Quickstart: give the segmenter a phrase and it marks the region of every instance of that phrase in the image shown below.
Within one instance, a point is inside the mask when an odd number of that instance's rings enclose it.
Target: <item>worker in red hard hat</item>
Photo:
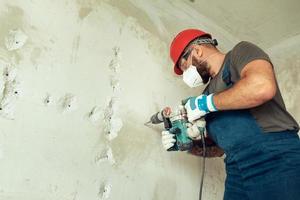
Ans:
[[[285,105],[274,74],[274,67],[268,55],[259,47],[249,42],[243,41],[234,46],[229,52],[223,53],[216,48],[217,43],[210,34],[198,29],[188,29],[179,33],[174,39],[170,47],[170,56],[174,64],[174,72],[178,75],[182,75],[183,81],[190,87],[196,87],[207,84],[203,92],[197,96],[189,98],[185,106],[189,121],[193,123],[200,118],[205,118],[208,136],[225,152],[226,175],[224,200],[263,200],[267,199],[278,200],[300,200],[300,142],[298,134],[299,125],[286,109]],[[165,131],[162,137],[165,148],[173,145],[175,141],[172,134]]]

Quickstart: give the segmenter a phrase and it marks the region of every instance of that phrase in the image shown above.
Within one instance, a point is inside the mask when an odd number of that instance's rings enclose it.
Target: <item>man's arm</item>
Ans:
[[[214,94],[213,100],[215,105],[218,110],[226,110],[243,109],[255,107],[260,105],[271,99],[275,96],[277,88],[273,68],[270,62],[261,59],[259,60],[255,60],[247,64],[242,70],[240,74],[241,79],[230,88],[220,93]]]
[[[219,147],[208,137],[206,137],[205,140],[206,151],[205,156],[206,157],[210,158],[215,157],[220,157],[224,155],[224,151]],[[193,145],[192,149],[187,152],[191,154],[193,155],[198,156],[199,156],[203,157],[204,155],[203,149],[203,145],[201,140],[193,140]]]

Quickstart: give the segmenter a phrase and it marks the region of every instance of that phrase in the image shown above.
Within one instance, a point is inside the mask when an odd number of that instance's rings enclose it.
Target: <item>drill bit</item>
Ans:
[[[145,126],[150,126],[148,125],[152,124],[151,120],[149,120],[149,121],[144,123]]]
[[[153,115],[151,117],[149,121],[145,123],[145,125],[149,125],[150,123],[154,124],[158,124],[164,122],[165,118],[169,118],[171,114],[171,112],[172,112],[170,107],[165,107],[164,109],[158,112],[157,112]]]

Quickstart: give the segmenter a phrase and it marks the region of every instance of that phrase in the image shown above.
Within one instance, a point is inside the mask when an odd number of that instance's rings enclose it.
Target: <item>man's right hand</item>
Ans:
[[[206,95],[203,94],[197,97],[190,97],[186,104],[185,103],[185,108],[187,112],[188,122],[189,120],[192,124],[195,120],[199,119],[204,116],[210,112],[218,111],[214,104],[213,97],[214,94]]]
[[[165,150],[167,150],[172,147],[173,147],[176,141],[176,139],[174,137],[176,136],[168,131],[162,131],[162,144]]]

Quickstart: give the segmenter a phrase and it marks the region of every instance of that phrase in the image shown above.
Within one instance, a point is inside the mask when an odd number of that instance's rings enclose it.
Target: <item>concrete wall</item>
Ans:
[[[181,152],[165,152],[161,146],[160,135],[162,127],[148,128],[143,125],[154,112],[167,105],[175,107],[183,98],[200,93],[202,89],[194,90],[190,89],[177,77],[173,75],[168,53],[168,48],[172,37],[183,28],[194,27],[202,28],[213,33],[220,42],[220,49],[227,52],[239,39],[236,29],[229,28],[213,17],[213,13],[206,13],[200,9],[201,2],[179,1],[145,1],[47,0],[3,0],[0,4],[0,82],[1,96],[0,127],[0,200],[69,200],[102,199],[159,200],[172,199],[177,200],[198,198],[201,169],[201,159]],[[300,96],[298,85],[299,79],[299,38],[295,32],[293,37],[273,46],[268,42],[261,45],[267,48],[278,67],[278,77],[288,108],[300,120],[299,109],[294,99]],[[222,158],[207,160],[203,199],[211,200],[222,199],[223,194],[224,170]],[[261,41],[259,35],[251,41]],[[216,9],[227,10],[220,4]],[[241,27],[243,23],[235,25]]]
[[[184,153],[167,153],[162,148],[159,135],[162,128],[151,129],[142,125],[151,114],[166,105],[176,106],[181,99],[196,92],[188,89],[183,83],[172,74],[171,64],[168,57],[168,42],[143,27],[135,16],[126,15],[118,8],[106,2],[94,2],[56,1],[45,0],[41,1],[2,1],[0,8],[1,12],[0,45],[2,95],[5,100],[2,102],[0,140],[1,163],[0,168],[0,199],[10,200],[25,199],[32,200],[63,199],[67,200],[100,199],[107,196],[111,199],[162,199],[195,199],[198,195],[201,169],[201,159]],[[205,190],[205,197],[212,199],[221,199],[224,178],[221,158],[208,163]],[[15,50],[15,37],[18,44],[25,43],[21,48]],[[108,151],[109,161],[105,158]]]

